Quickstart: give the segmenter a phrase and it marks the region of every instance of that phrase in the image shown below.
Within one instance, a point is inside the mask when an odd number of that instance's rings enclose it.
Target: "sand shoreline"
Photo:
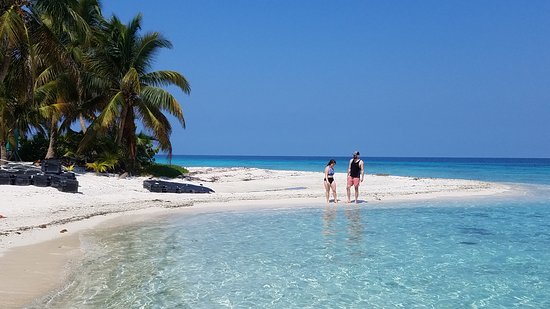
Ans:
[[[326,206],[321,172],[278,171],[250,168],[191,168],[192,178],[176,181],[186,183],[202,184],[216,190],[215,194],[189,194],[151,193],[142,187],[143,177],[124,179],[86,174],[78,175],[80,186],[78,194],[62,193],[53,188],[44,188],[29,186],[0,186],[0,193],[4,198],[0,213],[7,218],[0,219],[0,267],[10,269],[0,287],[0,305],[4,308],[17,308],[59,287],[64,278],[63,267],[81,254],[78,242],[78,235],[101,224],[110,224],[115,227],[173,213],[191,213],[215,211],[229,211],[265,208],[319,207]],[[340,207],[353,207],[380,206],[389,202],[486,197],[498,195],[513,194],[517,189],[510,185],[468,180],[367,175],[361,187],[360,204],[356,206],[345,203],[345,174],[336,174]],[[47,274],[42,270],[55,270]],[[33,277],[43,279],[38,282]]]

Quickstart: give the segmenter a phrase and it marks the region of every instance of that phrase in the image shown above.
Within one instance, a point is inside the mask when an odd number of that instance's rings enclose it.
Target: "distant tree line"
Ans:
[[[69,161],[83,164],[103,166],[113,170],[140,171],[153,161],[153,157],[159,150],[171,156],[172,148],[170,138],[172,127],[166,115],[171,113],[185,128],[185,121],[180,103],[163,87],[176,86],[186,94],[190,94],[190,85],[182,74],[171,70],[152,71],[153,59],[161,48],[171,48],[171,42],[157,32],[140,33],[142,18],[140,13],[126,25],[114,15],[108,19],[102,15],[100,0],[0,0],[0,165],[9,160],[25,160],[30,161],[47,158],[64,158]],[[140,127],[145,132],[137,132]]]

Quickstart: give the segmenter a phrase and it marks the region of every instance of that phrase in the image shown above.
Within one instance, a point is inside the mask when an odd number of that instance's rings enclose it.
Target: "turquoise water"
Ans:
[[[544,184],[550,184],[550,159],[464,158],[376,158],[364,157],[366,172],[372,174],[387,174],[405,176],[472,179],[476,180]],[[346,172],[350,157],[293,157],[269,156],[214,156],[174,155],[170,163],[187,167],[252,167],[283,170],[318,171],[322,171],[329,160],[333,158],[337,161],[335,168],[336,172]],[[166,156],[158,156],[156,160],[160,163],[168,163]]]
[[[550,308],[550,249],[550,184],[538,169],[549,169],[544,163],[512,162],[514,168],[502,167],[497,171],[495,165],[503,162],[483,163],[448,163],[448,170],[457,170],[462,164],[467,171],[475,164],[480,176],[497,175],[502,181],[531,183],[531,194],[522,197],[451,201],[403,203],[380,206],[370,205],[246,211],[213,213],[171,217],[117,230],[99,231],[82,237],[88,252],[81,269],[74,275],[66,288],[47,303],[39,304],[41,308],[407,308]],[[426,165],[438,165],[443,163],[399,162],[392,166],[390,162],[384,162],[388,167],[408,174],[410,166],[421,169]]]

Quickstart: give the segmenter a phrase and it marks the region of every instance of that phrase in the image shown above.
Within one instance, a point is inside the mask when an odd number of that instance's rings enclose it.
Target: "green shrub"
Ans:
[[[189,173],[189,171],[185,168],[177,165],[173,165],[161,164],[154,163],[154,164],[149,165],[145,171],[145,173],[150,174],[156,177],[162,177],[175,178],[182,175]]]
[[[19,157],[22,161],[31,162],[44,159],[48,149],[49,141],[47,137],[43,134],[38,133],[30,138],[24,137],[20,140],[20,146],[18,152]]]
[[[110,170],[113,170],[116,164],[116,161],[108,160],[106,160],[102,161],[98,160],[91,163],[86,163],[86,167],[93,170],[96,174],[103,173],[104,173]]]

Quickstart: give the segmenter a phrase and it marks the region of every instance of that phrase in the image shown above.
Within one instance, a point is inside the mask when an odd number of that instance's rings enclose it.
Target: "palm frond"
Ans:
[[[5,11],[0,17],[0,38],[6,38],[11,45],[16,46],[23,42],[27,42],[27,34],[26,27],[23,20],[20,15],[18,15],[15,9],[12,7]]]
[[[140,96],[141,101],[151,109],[165,110],[174,116],[175,116],[184,128],[186,127],[183,111],[180,105],[173,95],[167,91],[161,88],[147,86],[142,89]]]
[[[106,131],[114,122],[120,115],[119,107],[123,104],[123,95],[119,92],[110,100],[106,107],[96,119],[94,119],[89,128],[84,135],[80,143],[78,148],[77,153],[82,153],[86,149],[91,146],[96,139],[98,135]]]
[[[168,40],[163,37],[160,33],[156,32],[151,32],[137,39],[136,46],[137,50],[135,56],[134,66],[136,66],[141,73],[143,73],[150,69],[155,55],[158,53],[161,48],[172,48],[172,43]]]
[[[55,28],[55,32],[60,33],[64,33],[70,36],[74,40],[78,37],[83,37],[87,40],[91,35],[92,31],[85,19],[74,10],[78,8],[79,3],[78,0],[41,0],[36,2],[34,7],[39,13],[56,20],[59,21],[52,24]]]
[[[171,128],[172,130],[169,120],[157,109],[152,109],[148,106],[144,104],[138,104],[138,108],[141,119],[145,127],[151,130],[155,138],[158,142],[161,150],[171,152],[171,140],[170,142]]]
[[[124,103],[123,93],[119,92],[110,100],[106,107],[101,113],[94,121],[91,126],[94,129],[96,125],[102,128],[107,128],[114,123],[116,119],[120,116],[120,108]]]
[[[189,94],[191,90],[189,82],[187,80],[181,73],[174,71],[162,70],[164,71],[157,71],[148,73],[142,76],[141,80],[146,84],[154,86],[162,86],[160,87],[166,86],[175,85],[179,87],[184,93]]]
[[[42,86],[52,81],[53,80],[55,80],[59,73],[56,69],[55,67],[51,66],[44,70],[36,77],[35,84],[35,88],[37,88]]]
[[[39,105],[46,105],[51,104],[56,101],[57,95],[57,86],[58,84],[56,80],[52,80],[35,89],[34,94],[35,98]]]
[[[136,69],[134,68],[130,68],[130,69],[124,76],[122,80],[121,88],[124,93],[128,95],[129,94],[134,94],[136,95],[140,93],[141,86],[140,83],[139,75]]]
[[[45,105],[39,108],[40,113],[45,117],[58,120],[58,119],[62,118],[62,116],[67,110],[71,108],[71,104],[64,102],[60,102],[62,103],[56,103],[48,105]]]

